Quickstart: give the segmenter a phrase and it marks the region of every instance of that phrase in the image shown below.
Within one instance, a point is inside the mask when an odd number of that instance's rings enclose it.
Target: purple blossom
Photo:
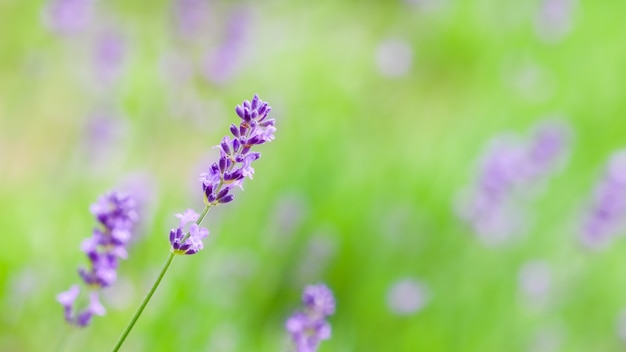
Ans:
[[[194,254],[203,249],[203,244],[202,239],[208,237],[209,233],[208,229],[200,227],[196,222],[199,218],[199,214],[195,213],[192,209],[188,209],[182,214],[175,214],[180,220],[178,228],[171,230],[169,239],[172,249],[175,253],[189,255]],[[188,233],[184,230],[188,223],[192,223]]]
[[[260,153],[251,151],[252,147],[274,139],[274,119],[267,118],[271,108],[256,95],[251,101],[245,101],[234,109],[242,120],[239,126],[232,124],[230,130],[233,137],[225,136],[217,147],[220,151],[219,161],[212,164],[207,172],[201,174],[199,180],[202,185],[205,206],[210,207],[231,202],[235,198],[231,192],[234,187],[242,187],[243,182],[246,177],[252,178],[254,170],[251,166],[252,162],[260,158]],[[182,214],[175,215],[180,219],[179,226],[170,231],[169,239],[173,253],[192,255],[203,249],[203,239],[209,235],[209,230],[198,225],[202,221],[201,217],[190,208]],[[185,228],[188,223],[192,223],[187,232]]]
[[[110,192],[100,198],[96,203],[92,204],[90,210],[100,224],[100,228],[94,228],[92,237],[83,241],[81,248],[85,253],[90,263],[89,268],[80,268],[78,272],[84,283],[91,289],[89,306],[78,313],[75,302],[80,292],[79,285],[74,285],[69,290],[58,295],[57,299],[64,307],[66,321],[70,324],[82,327],[88,325],[93,315],[104,315],[104,309],[99,301],[98,290],[112,285],[117,279],[117,270],[119,259],[125,259],[127,255],[126,246],[130,239],[137,217],[134,201],[131,197],[119,192]]]
[[[255,95],[252,101],[244,101],[242,105],[237,106],[235,110],[237,114],[242,120],[239,126],[232,124],[230,130],[233,137],[225,136],[218,147],[220,151],[220,160],[211,165],[208,172],[200,174],[200,179],[204,193],[205,204],[211,206],[232,201],[235,197],[231,192],[234,187],[241,187],[245,178],[251,178],[255,170],[251,167],[252,162],[260,158],[260,153],[250,151],[254,146],[263,144],[274,139],[275,120],[266,118],[271,110],[268,104]]]
[[[480,238],[489,244],[499,244],[505,242],[523,230],[525,222],[524,209],[520,202],[534,193],[549,177],[565,159],[569,151],[571,135],[569,126],[560,122],[548,122],[537,125],[531,138],[527,141],[517,136],[509,136],[501,137],[493,141],[481,161],[481,165],[476,185],[462,194],[457,205],[460,217],[471,225]]]
[[[94,9],[94,0],[50,0],[45,6],[42,13],[44,24],[54,31],[65,34],[71,34],[79,32],[85,29],[92,21]]]
[[[118,31],[112,30],[106,30],[99,33],[95,38],[93,52],[93,60],[94,72],[100,83],[106,83],[115,82],[120,76],[122,72],[124,61],[127,55],[127,46],[124,37]]]
[[[572,13],[575,5],[574,0],[542,0],[535,23],[535,29],[538,36],[542,39],[549,42],[555,42],[565,37],[572,30]]]
[[[226,25],[226,32],[222,42],[216,47],[206,53],[204,57],[203,72],[205,78],[215,84],[223,84],[232,79],[236,72],[243,52],[246,46],[246,38],[250,27],[251,17],[247,10],[243,9],[238,9],[231,14],[228,19]]]
[[[57,295],[57,300],[64,306],[64,314],[66,321],[79,327],[84,327],[89,325],[93,316],[96,315],[100,316],[104,315],[106,311],[100,302],[98,291],[91,291],[89,295],[89,304],[85,309],[79,312],[76,311],[75,304],[80,292],[80,287],[77,285],[73,285],[70,289]]]
[[[626,150],[622,150],[615,153],[611,156],[603,176],[595,187],[589,207],[588,211],[584,217],[581,238],[583,244],[590,248],[599,248],[607,245],[616,233],[624,227],[624,221],[626,217]]]
[[[387,297],[387,305],[392,312],[399,315],[410,315],[418,312],[424,308],[430,299],[430,289],[423,283],[411,278],[406,278],[397,281],[389,289]]]
[[[331,327],[326,318],[335,313],[335,301],[332,293],[328,287],[323,284],[306,286],[302,297],[302,301],[304,306],[304,310],[295,312],[292,316],[287,319],[285,327],[291,336],[296,352],[313,352],[317,350],[321,341],[331,338]]]

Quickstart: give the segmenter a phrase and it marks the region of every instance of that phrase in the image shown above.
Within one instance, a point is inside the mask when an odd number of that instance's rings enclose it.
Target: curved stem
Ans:
[[[136,322],[153,295],[172,262],[174,257],[176,254],[172,252],[169,256],[158,277],[142,302],[138,309],[120,337],[112,350],[114,352],[118,351],[121,346],[125,340],[127,336],[132,329]]]

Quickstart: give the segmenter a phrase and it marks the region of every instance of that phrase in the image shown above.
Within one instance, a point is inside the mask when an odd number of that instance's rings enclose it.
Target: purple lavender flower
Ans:
[[[242,56],[242,53],[246,46],[246,39],[251,23],[250,15],[246,9],[238,9],[231,14],[226,24],[226,32],[222,42],[215,48],[207,52],[204,57],[203,72],[205,78],[215,84],[223,84],[229,81],[233,77],[237,70],[239,62]]]
[[[331,335],[331,327],[326,318],[335,313],[335,301],[332,293],[328,287],[323,284],[306,286],[302,297],[302,301],[304,305],[304,310],[295,312],[291,317],[287,319],[285,326],[287,331],[290,333],[296,352],[312,352],[316,351],[321,341],[329,339]]]
[[[234,138],[224,137],[219,146],[220,150],[220,158],[218,162],[212,164],[208,173],[202,173],[200,179],[203,188],[205,204],[211,206],[232,201],[234,197],[231,192],[234,187],[241,187],[245,177],[252,178],[254,170],[250,164],[261,157],[260,153],[251,151],[252,147],[263,144],[274,139],[275,119],[267,119],[271,107],[256,95],[251,101],[244,101],[242,105],[236,106],[236,112],[241,119],[239,126],[232,124],[230,130]]]
[[[74,285],[69,290],[58,295],[57,299],[64,307],[66,321],[70,324],[81,327],[87,326],[93,315],[103,315],[105,311],[99,301],[98,290],[112,285],[117,279],[118,260],[127,258],[126,246],[131,237],[132,231],[137,219],[134,200],[128,196],[118,192],[108,192],[89,208],[102,227],[93,229],[93,236],[82,243],[81,248],[88,257],[90,264],[89,268],[79,268],[79,274],[85,284],[91,289],[89,306],[79,312],[75,303],[80,291],[79,285]]]
[[[46,5],[43,11],[43,21],[51,30],[65,34],[76,33],[85,29],[92,20],[94,4],[94,0],[50,0]]]
[[[95,75],[101,83],[106,83],[115,82],[121,75],[124,61],[127,55],[127,47],[123,35],[117,31],[109,29],[99,33],[95,39],[93,53],[93,63]]]
[[[252,162],[260,158],[260,153],[251,151],[252,147],[265,143],[274,139],[274,119],[267,118],[271,108],[268,104],[255,95],[251,101],[245,101],[234,109],[242,121],[238,126],[233,124],[229,127],[233,137],[225,136],[219,146],[220,152],[219,161],[212,164],[208,172],[200,175],[206,208],[231,202],[234,198],[231,190],[235,187],[242,187],[243,182],[246,177],[252,178],[254,170],[251,166]],[[191,209],[187,209],[186,213],[175,215],[181,219],[178,228],[171,230],[169,238],[172,250],[175,254],[194,254],[203,248],[202,239],[208,236],[209,232],[206,228],[199,227],[200,216]],[[185,233],[185,225],[196,221],[189,227],[189,231]]]
[[[535,23],[536,34],[542,39],[549,42],[555,42],[565,37],[572,30],[572,14],[574,6],[575,5],[573,0],[541,0],[540,7]]]
[[[488,244],[499,244],[507,241],[523,229],[525,221],[524,211],[520,201],[537,190],[537,186],[546,181],[549,177],[565,159],[569,150],[571,135],[569,126],[560,122],[550,122],[537,125],[529,143],[518,137],[510,138],[500,138],[494,141],[482,160],[480,172],[475,187],[461,196],[457,209],[461,218],[470,223],[476,233]]]
[[[172,8],[175,25],[182,36],[188,37],[192,37],[199,33],[202,28],[210,21],[211,8],[209,2],[205,0],[175,0],[172,5]]]
[[[405,278],[395,282],[389,289],[387,297],[387,305],[392,312],[398,315],[410,315],[418,312],[424,308],[430,299],[430,290],[426,284],[411,278]]]
[[[170,230],[170,243],[174,252],[180,254],[185,254],[189,255],[197,253],[199,250],[203,249],[203,244],[202,239],[209,235],[208,229],[200,227],[194,222],[199,219],[199,215],[191,209],[188,209],[182,214],[175,215],[181,220],[178,228]],[[189,235],[186,235],[185,227],[189,223],[193,223],[189,230]]]
[[[606,246],[618,230],[623,229],[626,216],[626,150],[622,150],[613,154],[610,159],[604,175],[595,187],[595,188],[589,209],[583,221],[581,239],[584,245],[590,248],[600,248]]]
[[[80,287],[77,285],[73,285],[70,289],[57,295],[57,300],[64,306],[64,314],[66,321],[79,327],[84,327],[89,325],[93,316],[97,315],[101,316],[105,314],[106,310],[99,301],[99,296],[98,291],[92,291],[89,296],[89,303],[87,307],[80,312],[76,312],[75,304],[80,292]]]

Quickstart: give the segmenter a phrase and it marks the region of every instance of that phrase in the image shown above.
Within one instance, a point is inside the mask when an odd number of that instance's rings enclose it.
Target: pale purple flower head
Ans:
[[[176,228],[171,230],[169,238],[172,249],[175,253],[189,255],[194,254],[203,249],[203,239],[209,235],[208,229],[201,227],[195,223],[199,218],[199,214],[195,213],[192,209],[188,209],[182,214],[175,214],[180,220],[179,226]],[[189,227],[189,232],[184,231],[189,223],[193,223]]]
[[[49,0],[43,10],[43,18],[44,24],[54,31],[64,34],[71,34],[79,32],[85,29],[91,22],[93,18],[94,6],[94,0]]]
[[[534,132],[528,140],[515,136],[506,135],[493,140],[481,161],[478,177],[474,186],[469,188],[460,196],[457,206],[458,215],[469,223],[478,236],[489,244],[500,244],[509,241],[525,229],[526,220],[524,203],[540,190],[540,186],[546,183],[557,168],[566,158],[570,149],[571,131],[569,125],[559,121],[542,122],[534,128]]]
[[[242,8],[235,11],[230,15],[226,24],[226,30],[225,35],[221,43],[207,52],[204,56],[203,69],[204,77],[211,82],[218,85],[227,83],[236,73],[243,55],[243,52],[246,47],[248,33],[252,26],[250,15],[247,10]]]
[[[417,280],[410,278],[404,278],[393,283],[389,289],[387,296],[387,305],[391,312],[400,315],[410,315],[418,312],[424,308],[430,299],[430,291],[427,285]]]
[[[590,248],[600,248],[606,246],[617,232],[623,228],[626,218],[626,150],[622,150],[613,154],[609,161],[603,176],[599,181],[595,187],[590,204],[589,209],[583,220],[581,237],[583,244]]]
[[[111,29],[101,31],[95,38],[93,52],[93,60],[94,74],[100,83],[113,83],[121,76],[125,59],[127,55],[127,46],[126,41],[121,32]]]
[[[117,280],[117,269],[120,259],[125,259],[127,255],[126,247],[131,238],[132,232],[137,220],[134,199],[122,193],[113,191],[99,198],[90,208],[91,212],[102,226],[94,228],[92,237],[83,241],[81,248],[86,254],[90,264],[88,268],[80,268],[78,272],[86,286],[92,289],[89,306],[81,312],[76,312],[75,301],[80,292],[79,286],[75,285],[67,291],[58,295],[57,299],[64,307],[66,321],[70,324],[83,327],[88,325],[93,315],[103,315],[105,311],[99,301],[98,290],[112,285]]]
[[[295,348],[296,352],[313,352],[317,350],[321,341],[331,338],[331,327],[326,318],[335,313],[335,302],[333,294],[328,287],[322,284],[306,286],[302,296],[302,300],[305,310],[296,312],[286,320],[285,327],[290,335]]]

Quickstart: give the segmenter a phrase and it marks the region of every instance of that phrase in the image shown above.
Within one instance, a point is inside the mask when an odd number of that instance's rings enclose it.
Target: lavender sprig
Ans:
[[[89,268],[79,268],[79,274],[85,284],[89,289],[89,305],[80,311],[76,303],[80,293],[80,285],[74,285],[67,291],[60,293],[56,299],[63,305],[65,319],[71,326],[84,327],[88,325],[94,315],[105,315],[105,310],[99,300],[99,291],[113,284],[117,278],[117,270],[119,259],[126,259],[127,255],[126,246],[131,237],[132,231],[138,217],[135,208],[135,202],[131,197],[119,192],[109,192],[92,205],[90,209],[93,214],[101,225],[101,228],[94,228],[92,237],[83,241],[81,247],[89,259],[90,264]]]
[[[315,352],[319,346],[321,341],[329,339],[331,335],[331,327],[326,318],[335,313],[335,300],[333,295],[329,288],[324,284],[308,285],[304,291],[302,297],[302,302],[304,305],[304,311],[297,311],[286,321],[285,326],[291,337],[296,352]]]
[[[205,207],[201,214],[197,214],[193,209],[188,209],[181,214],[175,215],[180,219],[178,227],[171,230],[169,236],[171,252],[159,275],[112,350],[118,351],[159,285],[176,255],[194,255],[204,248],[203,239],[209,236],[209,230],[199,226],[211,207],[231,202],[234,198],[233,189],[237,187],[243,189],[242,184],[246,177],[252,178],[255,170],[251,167],[252,162],[260,158],[261,153],[250,151],[254,146],[263,144],[274,139],[275,120],[267,118],[271,108],[268,104],[255,95],[251,101],[245,101],[234,109],[241,120],[240,125],[231,124],[230,129],[232,137],[225,136],[219,145],[220,153],[220,158],[210,166],[208,172],[201,174],[199,180],[202,186]]]

